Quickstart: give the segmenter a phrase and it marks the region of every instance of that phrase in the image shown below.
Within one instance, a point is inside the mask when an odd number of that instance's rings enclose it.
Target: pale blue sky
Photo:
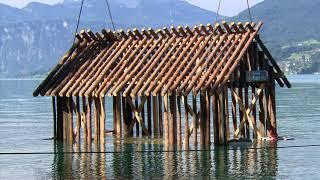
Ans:
[[[222,0],[221,8],[220,10],[220,14],[226,15],[230,16],[235,15],[246,8],[246,0]],[[49,4],[53,4],[58,3],[64,1],[62,0],[0,0],[0,3],[8,4],[9,5],[20,8],[25,6],[28,2],[35,1]],[[215,11],[217,10],[218,2],[220,0],[186,0],[189,2],[202,8]],[[259,2],[264,1],[262,0],[249,0],[251,6]]]

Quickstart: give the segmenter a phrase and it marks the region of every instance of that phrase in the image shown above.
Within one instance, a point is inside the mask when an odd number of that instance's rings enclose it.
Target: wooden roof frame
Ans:
[[[155,31],[151,28],[139,30],[135,29],[126,31],[121,30],[114,32],[102,29],[101,33],[94,33],[90,30],[81,32],[76,35],[76,41],[44,80],[33,93],[34,96],[92,96],[114,96],[118,95],[136,97],[170,93],[174,91],[180,94],[188,95],[192,90],[194,95],[203,89],[212,93],[218,90],[225,85],[243,57],[253,40],[257,41],[278,75],[277,80],[280,86],[292,87],[289,82],[259,37],[258,33],[263,23],[228,23],[224,21],[220,24],[211,25],[211,24],[195,26],[193,28],[180,26],[160,29]]]

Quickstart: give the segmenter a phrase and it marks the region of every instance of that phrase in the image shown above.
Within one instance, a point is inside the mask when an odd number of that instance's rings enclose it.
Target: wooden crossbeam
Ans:
[[[241,131],[243,127],[244,123],[248,121],[250,125],[254,130],[258,137],[259,138],[263,137],[262,133],[260,132],[256,126],[255,122],[251,119],[250,114],[255,106],[256,103],[261,94],[262,91],[265,85],[266,84],[261,84],[257,92],[252,100],[252,101],[247,110],[245,107],[241,99],[233,89],[231,89],[233,94],[233,95],[238,103],[241,110],[244,114],[244,116],[239,125],[239,127],[235,132],[235,138],[238,137],[238,136]]]
[[[126,98],[126,99],[129,104],[129,105],[134,113],[134,115],[136,119],[142,128],[143,132],[149,136],[150,135],[148,131],[148,130],[143,122],[143,120],[140,114],[141,111],[143,107],[144,102],[146,101],[146,97],[143,97],[141,102],[138,108],[134,105],[131,98],[129,97]],[[135,124],[136,121],[134,119],[130,125],[129,129],[131,130]]]

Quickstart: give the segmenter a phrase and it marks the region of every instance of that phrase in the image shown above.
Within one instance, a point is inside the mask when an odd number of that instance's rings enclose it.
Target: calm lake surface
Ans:
[[[105,153],[87,154],[81,153],[64,154],[59,152],[68,151],[82,152],[87,150],[98,151],[101,147],[77,145],[68,148],[62,144],[56,144],[51,140],[43,140],[52,137],[52,115],[51,98],[40,97],[36,98],[32,97],[32,92],[39,83],[39,80],[0,80],[0,179],[113,179],[117,178],[136,179],[146,178],[159,179],[177,178],[188,179],[236,179],[240,178],[253,179],[320,179],[320,170],[320,75],[312,75],[308,76],[293,76],[289,77],[293,85],[293,89],[277,88],[277,105],[278,131],[280,136],[289,136],[296,139],[289,141],[280,141],[276,143],[256,143],[252,145],[231,147],[217,147],[211,146],[209,150],[202,150],[198,148],[192,148],[188,151],[165,152],[162,144],[157,141],[152,141],[145,139],[133,139],[129,142],[116,140],[108,135],[104,149]],[[112,116],[111,111],[107,111],[107,129],[110,129]],[[4,154],[7,153],[24,153],[26,152],[39,152],[45,154]]]

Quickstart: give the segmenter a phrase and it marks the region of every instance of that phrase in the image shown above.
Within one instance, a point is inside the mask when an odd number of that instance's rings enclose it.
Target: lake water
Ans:
[[[116,178],[137,179],[166,179],[179,177],[185,179],[223,179],[227,178],[234,179],[242,178],[291,179],[320,179],[320,153],[320,75],[292,76],[288,79],[293,83],[293,89],[277,88],[277,105],[278,131],[281,136],[289,136],[296,139],[289,141],[281,141],[272,144],[262,143],[238,147],[212,147],[208,150],[172,151],[164,151],[164,147],[156,141],[136,140],[120,143],[111,137],[107,137],[104,151],[107,153],[79,153],[63,154],[64,151],[86,152],[90,147],[94,151],[98,150],[96,146],[88,147],[82,146],[67,147],[50,140],[42,140],[52,137],[52,114],[51,99],[42,97],[34,98],[31,94],[40,81],[36,80],[0,80],[0,179],[112,179]],[[26,152],[37,152],[41,154],[4,154],[7,153],[24,153]],[[111,111],[106,118],[111,118]]]

